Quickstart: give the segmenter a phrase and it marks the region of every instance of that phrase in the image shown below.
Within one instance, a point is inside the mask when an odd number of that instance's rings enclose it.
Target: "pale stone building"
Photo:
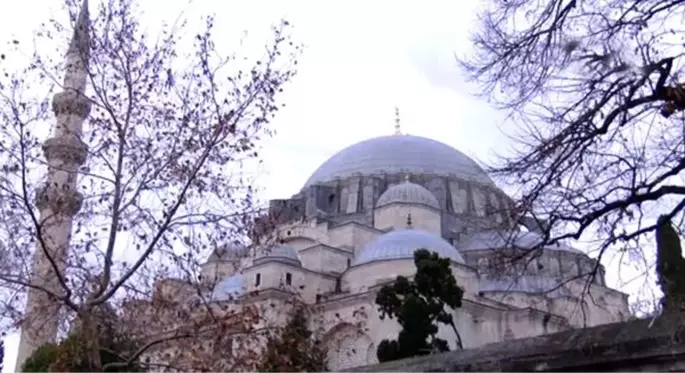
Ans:
[[[298,291],[304,301],[321,306],[316,327],[324,330],[323,340],[329,346],[329,366],[332,371],[376,362],[377,343],[386,338],[395,338],[400,326],[393,320],[380,320],[374,303],[376,290],[399,275],[414,275],[413,251],[424,247],[452,260],[453,273],[465,291],[463,306],[454,312],[454,319],[466,349],[493,342],[560,331],[565,329],[620,321],[628,315],[627,295],[606,287],[603,267],[580,251],[564,246],[538,248],[523,260],[507,263],[513,248],[525,249],[536,248],[541,239],[532,223],[523,231],[518,224],[526,219],[512,215],[512,202],[473,160],[445,144],[422,137],[397,134],[371,139],[344,148],[318,168],[297,194],[288,199],[271,201],[270,216],[277,218],[275,244],[255,251],[237,247],[226,247],[214,252],[203,266],[203,279],[216,284],[210,292],[212,302],[220,303],[271,302],[281,304]],[[45,248],[59,260],[69,245],[72,219],[79,209],[82,197],[76,190],[76,169],[86,161],[87,150],[81,141],[81,127],[90,110],[85,95],[89,49],[89,12],[84,0],[68,55],[63,92],[55,96],[54,106],[57,124],[54,136],[43,145],[49,165],[49,187],[39,191],[37,204],[46,223],[49,238]],[[27,318],[46,318],[44,326],[23,328],[16,367],[37,347],[54,339],[59,321],[39,308],[49,302],[36,292],[28,292]],[[39,250],[32,280],[54,287],[56,282]],[[180,282],[161,281],[158,289],[167,290],[184,300],[192,298],[192,293],[182,291]],[[457,338],[445,327],[439,334],[455,348]],[[138,316],[129,327],[145,327],[148,321]],[[240,296],[256,291],[261,295],[250,300]],[[598,268],[598,274],[590,282],[587,274]]]
[[[499,341],[556,332],[567,329],[621,321],[629,315],[627,295],[606,286],[603,267],[580,251],[564,245],[538,248],[541,238],[534,227],[522,228],[510,212],[512,202],[473,160],[445,144],[422,137],[398,134],[370,139],[347,147],[322,164],[306,182],[300,192],[288,199],[270,201],[270,215],[277,218],[278,244],[267,247],[253,255],[244,248],[224,248],[213,253],[204,266],[204,278],[218,280],[212,295],[214,300],[221,301],[257,290],[265,297],[285,299],[289,292],[298,291],[306,302],[320,305],[323,310],[319,320],[329,349],[329,367],[337,370],[376,362],[376,345],[385,338],[396,338],[399,326],[395,320],[379,320],[375,303],[375,291],[398,275],[412,276],[415,271],[412,252],[424,247],[452,260],[453,273],[465,291],[464,305],[453,313],[465,349]],[[450,342],[451,350],[457,346],[453,330],[444,328],[439,335]],[[535,253],[513,262],[510,254],[533,248]],[[361,334],[355,325],[361,318],[366,326]],[[589,274],[596,268],[598,275],[589,283]]]

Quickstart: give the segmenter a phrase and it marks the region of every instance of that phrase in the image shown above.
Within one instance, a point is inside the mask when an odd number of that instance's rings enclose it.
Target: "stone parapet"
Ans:
[[[591,328],[582,329],[490,344],[479,348],[444,353],[401,360],[375,365],[361,367],[349,370],[355,372],[374,372],[391,371],[414,372],[465,372],[492,371],[496,372],[523,371],[549,372],[556,371],[685,371],[685,323],[681,317],[664,317],[654,319],[643,319],[603,325]]]

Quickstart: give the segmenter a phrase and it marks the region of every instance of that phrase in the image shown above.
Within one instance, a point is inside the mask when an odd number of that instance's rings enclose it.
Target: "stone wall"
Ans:
[[[480,348],[419,357],[353,369],[349,371],[364,372],[401,371],[405,372],[490,371],[502,372],[511,371],[608,371],[612,372],[635,371],[685,371],[685,318],[660,317],[656,319],[636,320],[522,339],[489,344]]]

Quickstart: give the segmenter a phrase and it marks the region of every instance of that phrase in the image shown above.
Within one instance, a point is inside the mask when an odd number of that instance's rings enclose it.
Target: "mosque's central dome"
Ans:
[[[407,135],[391,135],[366,140],[350,146],[336,153],[318,168],[306,182],[305,187],[315,184],[358,175],[369,176],[373,175],[405,173],[454,177],[468,181],[489,185],[493,185],[492,181],[477,163],[461,152],[443,143],[423,137]]]

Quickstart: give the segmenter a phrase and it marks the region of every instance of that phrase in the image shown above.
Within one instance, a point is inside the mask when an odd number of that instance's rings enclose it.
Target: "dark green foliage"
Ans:
[[[449,350],[447,341],[437,338],[438,322],[452,327],[457,337],[457,345],[462,348],[461,338],[455,325],[451,314],[446,311],[446,306],[450,309],[460,308],[463,295],[463,291],[459,286],[451,271],[449,258],[440,258],[437,254],[421,249],[414,252],[414,260],[417,270],[413,282],[402,276],[398,276],[394,283],[384,286],[377,295],[375,303],[379,306],[380,318],[396,318],[402,329],[399,333],[397,340],[382,340],[377,349],[377,356],[380,362],[388,361]]]
[[[658,224],[656,232],[657,252],[657,257],[656,268],[658,280],[664,295],[662,303],[664,313],[673,311],[680,312],[684,310],[685,304],[685,260],[682,256],[682,250],[679,236],[671,224],[670,220],[663,216],[658,218]]]
[[[0,341],[0,373],[4,368],[4,339],[3,339],[1,340]],[[4,333],[3,336],[4,338]]]
[[[267,342],[264,358],[258,370],[266,372],[316,372],[327,371],[326,360],[326,352],[321,341],[312,338],[312,333],[308,328],[307,311],[302,307],[294,307],[288,324],[276,335]]]
[[[86,350],[89,346],[77,331],[58,344],[46,344],[37,349],[24,363],[21,368],[21,372],[58,372],[63,371],[86,372],[91,371]],[[106,364],[126,362],[125,356],[129,352],[134,351],[134,344],[124,337],[106,333],[102,333],[100,341],[100,359],[105,372],[136,372],[143,371],[136,363],[108,368]]]
[[[49,372],[52,364],[57,360],[59,353],[59,348],[57,345],[50,343],[42,346],[35,350],[33,354],[26,359],[21,368],[21,372]]]

